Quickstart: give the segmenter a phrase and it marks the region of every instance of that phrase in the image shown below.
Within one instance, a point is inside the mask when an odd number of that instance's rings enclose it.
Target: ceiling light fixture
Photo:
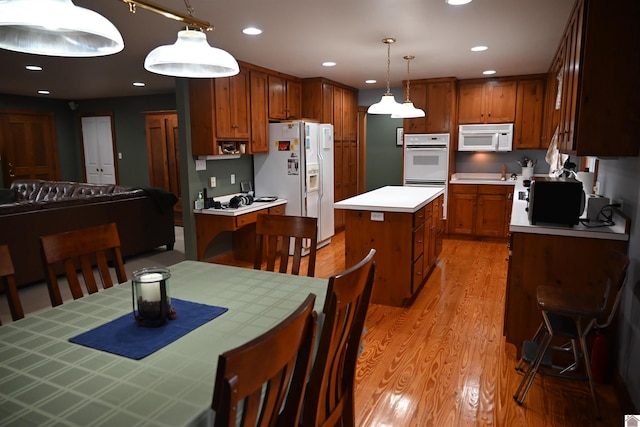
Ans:
[[[404,101],[399,110],[391,115],[391,118],[414,118],[425,117],[425,113],[424,110],[416,108],[410,100],[410,61],[416,57],[412,55],[408,55],[403,57],[407,62],[407,75],[406,92],[406,96]]]
[[[210,46],[207,41],[204,31],[209,31],[214,28],[207,22],[198,19],[193,16],[194,9],[190,5],[189,0],[184,1],[189,14],[188,16],[176,11],[169,9],[146,0],[120,0],[128,4],[131,12],[135,14],[136,6],[161,14],[166,17],[187,23],[187,28],[178,32],[177,40],[174,44],[160,46],[152,50],[145,59],[144,66],[148,71],[159,74],[177,77],[200,78],[211,78],[231,76],[239,74],[239,65],[233,56],[224,50]]]
[[[472,51],[475,52],[485,51],[489,48],[487,46],[481,45],[477,45],[479,46],[475,46],[469,49]]]
[[[496,71],[494,70],[486,70],[485,72],[484,70],[482,74],[487,75],[491,75],[496,74]]]
[[[262,30],[258,28],[254,27],[248,27],[244,29],[243,28],[242,32],[247,35],[258,35],[262,34]]]
[[[327,67],[333,67],[337,65],[336,62],[331,61],[327,61],[322,63],[322,66]]]
[[[446,3],[452,5],[462,5],[470,3],[473,0],[445,0]]]
[[[381,41],[387,45],[387,80],[386,93],[382,97],[380,101],[370,106],[367,111],[368,114],[392,114],[399,110],[401,106],[395,99],[390,90],[390,45],[397,40],[394,38],[385,38]]]
[[[121,51],[124,47],[123,39],[116,27],[108,20],[94,11],[76,6],[69,0],[2,0],[0,4],[0,48],[31,54],[65,57],[90,57],[110,55]]]

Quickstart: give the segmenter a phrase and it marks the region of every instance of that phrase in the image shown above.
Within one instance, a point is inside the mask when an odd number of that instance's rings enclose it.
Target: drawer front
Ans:
[[[425,206],[425,219],[430,217],[432,214],[435,201],[433,201],[431,202]]]
[[[488,184],[484,185],[478,185],[478,194],[494,194],[498,195],[502,194],[506,194],[513,191],[513,187],[510,185],[493,185]]]
[[[255,223],[257,221],[257,217],[259,212],[252,212],[236,217],[236,227],[239,228],[251,223]]]
[[[286,210],[286,205],[282,204],[284,205],[279,205],[268,209],[268,213],[271,214],[284,215]]]
[[[449,188],[450,193],[459,194],[477,194],[479,185],[475,184],[451,184],[450,183]]]
[[[424,252],[424,228],[426,224],[422,224],[413,231],[413,261],[417,260]]]
[[[424,281],[423,266],[424,257],[420,256],[413,264],[412,287],[412,294],[416,292],[420,287]]]
[[[425,222],[426,216],[426,207],[424,207],[419,210],[413,214],[413,226],[414,228],[421,224]]]

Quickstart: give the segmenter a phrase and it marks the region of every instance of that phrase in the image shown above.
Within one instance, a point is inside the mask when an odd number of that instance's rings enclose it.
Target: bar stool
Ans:
[[[605,329],[612,321],[626,282],[626,273],[629,263],[628,257],[623,253],[614,250],[609,252],[605,265],[607,280],[603,296],[596,296],[551,286],[538,286],[537,291],[537,303],[544,319],[532,340],[523,342],[522,357],[516,369],[525,372],[514,398],[518,404],[522,404],[537,373],[545,374],[574,379],[585,379],[570,373],[577,370],[583,360],[597,417],[599,413],[592,375],[589,351],[586,342],[587,335],[595,329]],[[554,364],[553,355],[557,351],[573,353],[573,362],[567,365]],[[598,319],[603,315],[608,306],[611,292],[615,292],[615,297],[605,323],[598,323]],[[570,340],[565,344],[552,347],[551,342],[555,336]],[[529,367],[524,371],[524,366],[528,363]]]

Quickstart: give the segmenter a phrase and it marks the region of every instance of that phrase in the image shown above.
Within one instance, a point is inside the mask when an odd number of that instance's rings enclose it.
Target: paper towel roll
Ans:
[[[583,189],[586,195],[593,194],[594,173],[590,172],[577,172],[577,179],[583,183]]]

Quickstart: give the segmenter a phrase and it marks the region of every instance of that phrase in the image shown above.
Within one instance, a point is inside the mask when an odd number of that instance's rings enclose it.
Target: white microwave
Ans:
[[[513,129],[513,123],[507,123],[505,124],[485,124],[459,125],[458,147],[458,151],[512,151]]]

